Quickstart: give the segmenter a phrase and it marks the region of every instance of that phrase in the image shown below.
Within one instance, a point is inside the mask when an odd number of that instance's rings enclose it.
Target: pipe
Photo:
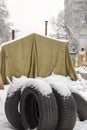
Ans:
[[[45,21],[45,34],[47,37],[47,29],[48,21]]]

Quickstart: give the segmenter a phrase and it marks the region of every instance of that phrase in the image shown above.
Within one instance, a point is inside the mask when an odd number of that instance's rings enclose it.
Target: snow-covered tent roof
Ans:
[[[19,77],[22,75],[24,75],[28,77],[46,77],[50,75],[53,71],[56,74],[64,75],[66,76],[68,75],[72,78],[70,79],[76,80],[77,78],[77,76],[74,69],[69,53],[68,46],[65,41],[61,41],[53,39],[43,36],[36,34],[32,34],[30,35],[17,40],[13,40],[13,41],[3,45],[0,54],[0,73],[4,84],[7,83],[6,78],[7,77],[9,77],[11,79],[12,76]]]

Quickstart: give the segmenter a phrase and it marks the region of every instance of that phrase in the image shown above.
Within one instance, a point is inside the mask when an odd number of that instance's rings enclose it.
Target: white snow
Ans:
[[[10,96],[14,94],[14,92],[15,92],[20,88],[21,88],[23,84],[27,82],[29,80],[31,80],[25,76],[21,76],[20,78],[17,78],[13,76],[12,78],[12,82],[10,83],[9,88],[7,92],[7,95]]]
[[[26,35],[15,39],[11,40],[0,45],[0,51],[1,51],[3,46],[10,44],[12,44],[12,43],[20,40],[27,37],[28,36],[32,35],[33,34],[35,33],[31,33],[30,35]]]
[[[75,68],[75,70],[81,73],[87,73],[87,66],[82,66],[84,67]]]
[[[23,86],[21,90],[22,93],[23,91],[26,87],[31,87],[35,89],[41,93],[41,94],[45,96],[49,96],[50,93],[52,93],[52,89],[50,88],[49,84],[44,81],[40,79],[30,79],[30,80],[26,82]]]
[[[56,39],[49,36],[39,35],[41,34],[36,33],[32,33],[29,35],[25,35],[23,36],[12,40],[4,43],[0,45],[0,51],[1,51],[3,46],[10,44],[14,43],[12,42],[16,42],[31,35],[36,34],[40,36],[42,36],[46,38],[52,39],[56,41],[65,42],[65,43],[70,42],[68,40],[60,39]]]
[[[15,130],[10,124],[6,118],[4,110],[4,107],[5,99],[7,95],[7,93],[12,93],[18,89],[19,87],[23,86],[22,88],[22,92],[26,85],[27,87],[31,84],[34,84],[32,85],[36,87],[34,88],[37,89],[41,92],[46,95],[47,94],[51,93],[51,92],[50,88],[48,91],[49,85],[45,82],[49,82],[48,83],[53,85],[54,87],[54,85],[59,86],[58,89],[58,93],[59,92],[64,95],[67,96],[67,94],[70,94],[67,88],[67,86],[70,90],[71,91],[76,91],[81,94],[86,101],[87,101],[87,80],[83,79],[79,73],[78,76],[79,77],[77,81],[73,81],[69,78],[71,77],[67,77],[59,75],[52,74],[51,76],[45,78],[37,78],[34,80],[35,82],[33,83],[33,79],[28,79],[27,77],[23,76],[22,76],[19,78],[17,78],[13,77],[12,79],[12,83],[9,85],[4,86],[4,90],[0,90],[0,130]],[[77,120],[74,128],[72,129],[75,130],[87,130],[87,120],[83,121],[79,121],[79,119],[77,116]],[[11,88],[11,84],[14,84],[14,86],[15,87]],[[48,88],[46,89],[44,89],[44,86]],[[59,89],[59,88],[61,85],[61,89]],[[62,89],[63,86],[64,89]],[[9,90],[10,87],[11,89]],[[43,79],[43,81],[41,80]],[[25,82],[26,80],[26,84]],[[64,87],[65,85],[65,89]]]
[[[36,79],[41,79],[45,81],[53,88],[61,95],[65,96],[64,97],[72,95],[71,94],[71,93],[68,87],[67,88],[67,84],[65,84],[65,83],[61,81],[61,76],[59,75],[60,76],[52,74],[51,76],[44,78],[39,78],[39,77]],[[62,77],[63,77],[63,76],[62,75]],[[64,78],[65,78],[65,77],[64,76]]]

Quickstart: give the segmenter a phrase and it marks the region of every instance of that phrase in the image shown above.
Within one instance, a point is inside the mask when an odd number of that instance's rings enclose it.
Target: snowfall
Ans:
[[[85,69],[82,67],[81,67],[77,69],[76,70],[78,76],[78,80],[76,81],[72,81],[69,76],[65,77],[66,76],[57,75],[53,74],[48,77],[44,78],[37,77],[38,81],[41,79],[49,82],[51,81],[55,81],[53,82],[59,84],[60,87],[61,84],[65,86],[71,90],[76,91],[78,91],[85,100],[87,101],[87,79],[82,78],[81,74],[79,73],[85,73],[87,77],[87,66]],[[10,93],[17,90],[17,86],[19,86],[23,83],[26,82],[27,77],[23,76],[22,76],[19,78],[17,78],[13,76],[12,79],[11,83],[10,81],[8,85],[4,85],[4,89],[2,90],[0,90],[0,130],[15,130],[8,121],[5,115],[4,106],[7,94],[8,93]],[[87,120],[84,121],[80,121],[78,117],[77,118],[76,123],[73,129],[74,130],[87,130]],[[10,88],[11,91],[9,91],[9,89],[11,86],[11,84],[16,84],[18,85],[11,90]],[[67,93],[65,88],[64,91],[62,94],[63,94]],[[41,91],[43,91],[42,89]]]

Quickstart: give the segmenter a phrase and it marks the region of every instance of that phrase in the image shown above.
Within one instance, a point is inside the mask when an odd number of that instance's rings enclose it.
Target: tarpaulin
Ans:
[[[2,78],[4,84],[8,83],[7,82],[7,77],[12,78],[12,76],[19,77],[22,75],[24,75],[28,77],[34,77],[32,78],[39,77],[46,77],[52,74],[53,71],[55,73],[53,74],[58,74],[66,76],[70,76],[72,80],[77,80],[77,76],[74,69],[70,56],[68,48],[67,42],[63,41],[61,41],[50,38],[36,34],[32,34],[30,35],[25,37],[17,40],[14,40],[10,43],[3,45],[3,46],[0,53],[0,74]]]

